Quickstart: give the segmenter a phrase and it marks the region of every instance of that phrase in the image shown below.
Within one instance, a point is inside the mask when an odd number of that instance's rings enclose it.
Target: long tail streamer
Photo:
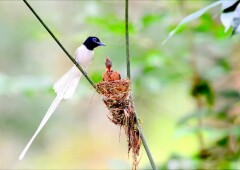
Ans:
[[[19,157],[19,160],[22,160],[34,140],[44,126],[52,115],[56,109],[57,107],[63,99],[67,99],[73,96],[79,83],[81,75],[79,71],[80,70],[77,70],[75,66],[74,66],[59,79],[54,85],[54,89],[57,94],[56,98],[55,98],[44,117],[41,122],[38,128],[26,146],[22,152]]]

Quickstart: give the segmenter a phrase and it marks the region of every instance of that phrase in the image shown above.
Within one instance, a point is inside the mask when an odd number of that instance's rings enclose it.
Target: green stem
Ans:
[[[132,100],[133,106],[134,111],[135,109],[135,115],[136,121],[138,128],[139,132],[144,148],[146,152],[152,168],[154,170],[156,170],[156,167],[152,156],[149,148],[145,137],[143,133],[142,132],[142,131],[139,121],[137,113],[134,102],[134,100]]]
[[[125,0],[125,30],[126,46],[126,53],[127,69],[127,76],[129,79],[129,81],[131,77],[130,70],[130,59],[129,44],[129,26],[128,22],[129,24],[128,19],[128,0]]]
[[[126,52],[127,70],[127,76],[129,79],[130,81],[131,76],[130,65],[130,61],[129,44],[129,33],[128,11],[128,0],[125,0],[125,29],[126,47]],[[135,111],[135,115],[136,123],[138,127],[139,132],[144,148],[146,152],[152,168],[154,170],[156,170],[156,167],[152,156],[146,140],[141,128],[138,117],[136,109],[134,104],[134,100],[132,99],[133,106],[133,107]],[[131,98],[132,98],[132,94],[131,93]]]
[[[29,8],[32,12],[37,18],[47,31],[57,43],[62,49],[69,58],[76,66],[82,73],[89,82],[93,87],[94,88],[96,88],[94,83],[89,77],[87,74],[82,68],[76,61],[69,53],[60,42],[52,32],[43,21],[34,10],[26,0],[23,0],[23,1]]]

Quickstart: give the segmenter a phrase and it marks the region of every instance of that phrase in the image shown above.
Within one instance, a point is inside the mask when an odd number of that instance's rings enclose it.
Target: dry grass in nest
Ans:
[[[97,90],[101,95],[103,100],[110,112],[108,116],[108,117],[114,124],[118,125],[125,130],[125,134],[127,135],[128,143],[128,154],[132,149],[133,163],[133,169],[137,169],[136,168],[138,164],[138,161],[137,156],[138,158],[141,142],[141,141],[138,127],[136,122],[135,113],[132,100],[131,98],[130,85],[130,81],[127,79],[124,80],[106,81],[101,82],[96,85],[97,89]]]

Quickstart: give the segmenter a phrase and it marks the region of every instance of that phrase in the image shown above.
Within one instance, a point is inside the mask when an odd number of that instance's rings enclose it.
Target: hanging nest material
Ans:
[[[110,68],[104,73],[103,77],[103,81],[97,84],[96,87],[98,92],[102,97],[103,102],[105,103],[110,112],[108,116],[108,117],[114,124],[118,125],[125,130],[125,134],[127,135],[128,143],[128,155],[132,149],[132,153],[133,159],[133,164],[132,168],[135,170],[138,164],[138,158],[141,142],[139,131],[138,127],[136,122],[135,113],[131,96],[130,87],[130,81],[127,79],[122,80],[120,79],[120,74],[117,72],[112,71],[110,66]],[[107,69],[108,65],[106,64]],[[107,64],[107,59],[106,62]]]

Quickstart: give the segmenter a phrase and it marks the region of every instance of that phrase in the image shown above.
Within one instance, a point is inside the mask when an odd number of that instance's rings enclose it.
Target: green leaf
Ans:
[[[238,99],[240,99],[240,95],[239,91],[235,90],[234,90],[228,89],[230,90],[223,90],[219,92],[219,96],[221,96],[225,98],[236,99],[240,100]]]
[[[197,26],[192,29],[196,32],[204,32],[202,33],[208,32],[210,31],[212,26],[213,26],[213,23],[211,15],[206,13],[206,14],[203,15],[200,19],[199,25],[198,23]]]
[[[226,58],[221,58],[217,60],[217,65],[221,67],[226,71],[230,71],[231,70],[231,66],[228,59]]]
[[[162,16],[161,15],[153,14],[148,14],[142,17],[144,18],[141,19],[143,27],[145,28],[150,26],[151,25],[156,22],[159,22],[162,18]]]
[[[189,15],[182,20],[175,29],[170,32],[167,39],[166,38],[162,44],[165,44],[176,32],[181,26],[185,24],[198,18],[211,8],[212,8],[223,3],[222,1],[219,1],[215,2],[204,8],[203,8],[200,10]]]
[[[228,137],[224,137],[222,138],[217,141],[216,140],[216,145],[223,146],[229,145],[228,144],[228,139],[229,141]]]
[[[211,84],[206,80],[199,78],[201,79],[196,79],[193,85],[191,92],[192,96],[196,97],[199,96],[204,96],[207,102],[210,106],[214,104],[214,100],[215,96],[213,89],[211,86]]]
[[[109,15],[105,17],[88,17],[86,18],[86,22],[96,25],[101,27],[107,31],[112,32],[110,33],[123,34],[125,33],[125,21],[122,19],[121,19],[114,15]],[[129,33],[134,33],[135,31],[134,27],[132,23],[129,23]]]
[[[94,71],[96,72],[92,72],[90,75],[90,76],[93,81],[93,82],[98,83],[101,81],[102,81],[102,76],[100,72],[98,71]]]

